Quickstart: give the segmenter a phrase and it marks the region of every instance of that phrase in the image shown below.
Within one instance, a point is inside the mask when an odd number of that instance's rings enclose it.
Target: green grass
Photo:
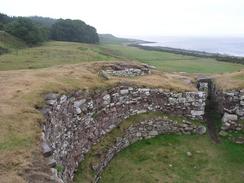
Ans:
[[[8,138],[7,136],[5,141],[4,139],[4,141],[0,143],[0,151],[7,151],[15,149],[19,149],[29,147],[32,145],[32,139],[28,137],[22,136],[24,135],[19,136],[12,134],[11,135],[10,134]]]
[[[11,51],[18,49],[26,48],[27,46],[24,42],[17,38],[3,31],[0,31],[0,47],[5,48]]]
[[[114,60],[114,58],[100,53],[96,50],[97,45],[82,44],[78,43],[60,42],[47,42],[41,46],[37,47],[18,50],[18,51],[0,56],[0,70],[7,70],[26,69],[30,69],[43,68],[52,66],[56,65],[73,64],[79,63],[87,61],[103,61]]]
[[[130,127],[132,125],[142,121],[151,119],[160,118],[165,118],[173,120],[179,122],[177,123],[181,123],[183,119],[186,119],[183,117],[167,115],[166,115],[160,112],[148,112],[146,113],[138,114],[130,117],[120,123],[118,127],[113,129],[110,133],[106,134],[98,144],[94,145],[89,153],[85,156],[85,160],[81,163],[77,172],[75,178],[74,182],[78,183],[79,182],[91,182],[93,179],[94,173],[92,169],[91,170],[91,165],[93,165],[97,164],[110,148],[114,143],[115,142],[117,137],[122,137],[124,133],[124,131]],[[200,121],[196,120],[191,122],[195,123],[193,124],[198,124],[202,122]]]
[[[120,44],[101,44],[97,45],[77,43],[67,42],[55,42],[54,41],[45,43],[41,46],[37,47],[18,50],[8,54],[0,55],[0,70],[32,69],[50,67],[50,66],[68,64],[74,64],[89,61],[108,61],[123,60],[132,61],[132,60],[156,66],[160,71],[167,72],[176,72],[199,73],[220,73],[237,71],[244,68],[244,65],[217,61],[214,59],[189,56],[158,51],[153,51],[145,50]]]
[[[134,43],[136,40],[124,38],[120,38],[116,37],[111,34],[99,34],[99,37],[100,43],[111,44],[119,44],[130,43]]]
[[[168,135],[162,135],[154,138],[137,142],[119,153],[111,162],[105,171],[102,176],[101,182],[108,183],[116,182],[117,183],[131,182],[136,183],[152,183],[157,182],[164,183],[168,182],[181,183],[230,183],[228,182],[237,183],[242,183],[244,179],[244,146],[242,145],[234,144],[226,139],[220,144],[213,144],[207,136],[190,136]],[[192,153],[192,157],[188,157],[186,153],[188,151]]]
[[[218,73],[231,72],[239,70],[244,68],[244,65],[229,63],[216,61],[216,59],[208,58],[203,58],[199,57],[182,55],[158,51],[151,51],[123,45],[112,45],[106,44],[108,45],[103,45],[103,48],[110,50],[111,54],[126,58],[132,60],[136,60],[152,65],[156,66],[159,70],[167,72],[176,72],[199,73]]]

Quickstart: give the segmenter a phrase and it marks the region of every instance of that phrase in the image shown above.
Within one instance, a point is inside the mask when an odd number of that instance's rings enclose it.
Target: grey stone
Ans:
[[[45,96],[45,100],[56,100],[57,99],[59,95],[55,93],[50,93]]]
[[[57,102],[56,98],[55,100],[47,100],[46,103],[51,106],[55,105]]]
[[[225,112],[223,118],[222,116],[222,121],[225,123],[231,121],[237,121],[238,120],[238,116],[234,114],[229,114]]]
[[[120,94],[123,95],[125,95],[129,93],[129,90],[127,89],[122,89],[121,91],[120,89]]]
[[[104,79],[107,80],[111,79],[110,78],[107,72],[103,70],[100,72],[100,76]]]
[[[104,105],[108,105],[110,102],[111,98],[109,94],[108,94],[103,97],[104,103]]]
[[[55,168],[57,164],[56,160],[52,159],[49,159],[48,166],[51,168]]]
[[[86,99],[82,99],[74,102],[74,107],[77,108],[84,104],[86,101]]]
[[[149,134],[150,136],[154,136],[158,135],[158,132],[156,131],[150,131]]]
[[[194,116],[200,116],[204,115],[204,111],[201,111],[191,110],[191,115]]]
[[[61,104],[65,102],[67,100],[67,96],[66,95],[62,95],[60,98],[60,102]]]
[[[243,101],[244,101],[244,92],[243,95],[240,96],[240,100]]]
[[[205,126],[200,126],[196,128],[196,133],[200,135],[201,135],[205,134],[207,130]]]
[[[192,153],[188,151],[187,153],[186,153],[188,157],[191,157],[192,155]]]
[[[240,105],[243,106],[244,106],[244,101],[240,101]]]
[[[239,116],[244,116],[244,106],[243,108],[239,108],[236,110],[236,114]]]
[[[79,107],[76,107],[75,110],[76,114],[81,114],[82,111],[81,110]]]
[[[44,157],[48,157],[52,155],[52,150],[46,142],[43,142],[41,146],[42,146],[42,150]]]

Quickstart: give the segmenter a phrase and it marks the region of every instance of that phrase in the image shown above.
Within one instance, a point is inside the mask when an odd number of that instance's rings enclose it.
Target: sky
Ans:
[[[244,0],[70,0],[66,1],[62,0],[0,0],[0,12],[13,16],[31,16],[35,15],[47,17],[58,18],[80,19],[93,26],[97,29],[98,33],[110,33],[121,37],[166,36],[237,36],[244,35]]]

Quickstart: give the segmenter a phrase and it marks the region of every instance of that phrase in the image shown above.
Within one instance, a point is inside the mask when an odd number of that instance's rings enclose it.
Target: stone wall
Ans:
[[[162,119],[163,118],[160,118],[156,119],[152,119],[140,122],[136,124],[132,125],[127,129],[125,131],[122,137],[117,137],[115,142],[109,149],[100,159],[100,160],[96,165],[92,166],[95,173],[94,180],[92,181],[97,182],[101,179],[100,178],[101,174],[105,168],[106,168],[109,163],[118,152],[139,140],[144,139],[146,139],[154,137],[160,134],[167,134],[171,133],[184,134],[193,134],[195,133],[201,135],[206,133],[206,128],[200,124],[196,125],[192,124],[190,121],[186,121],[184,120],[181,122],[177,122],[166,118]]]
[[[222,122],[223,122],[222,126],[222,130],[228,130],[226,131],[233,130],[238,130],[236,131],[244,130],[244,128],[243,124],[239,123],[240,120],[244,120],[244,90],[235,90],[233,91],[223,92],[219,95],[222,97],[222,101],[220,104],[222,111],[223,115]]]
[[[244,120],[244,89],[240,90],[223,91],[218,89],[214,83],[214,80],[210,78],[199,78],[198,81],[197,86],[199,90],[200,91],[204,91],[207,93],[208,99],[214,101],[210,104],[214,105],[218,105],[216,107],[216,113],[218,113],[222,114],[222,125],[221,130],[229,131],[233,131],[231,130],[237,131],[244,130],[244,125],[240,123],[239,124],[240,120]]]
[[[160,89],[155,89],[132,86],[118,86],[113,88],[101,91],[87,92],[78,91],[66,95],[48,94],[45,99],[46,99],[47,106],[42,110],[46,118],[46,122],[44,126],[43,146],[44,155],[50,158],[50,165],[52,168],[56,164],[63,169],[56,175],[65,182],[71,182],[79,163],[84,159],[84,155],[91,149],[92,145],[96,144],[101,138],[105,134],[113,129],[122,121],[132,115],[152,111],[159,111],[165,113],[179,115],[196,119],[203,119],[205,105],[206,95],[204,92],[176,92],[164,91]]]
[[[118,63],[114,64],[108,64],[102,68],[105,73],[111,76],[124,77],[132,77],[146,75],[151,73],[151,69],[155,67],[151,66],[150,66],[146,64],[142,64],[138,65],[138,64],[121,63]]]

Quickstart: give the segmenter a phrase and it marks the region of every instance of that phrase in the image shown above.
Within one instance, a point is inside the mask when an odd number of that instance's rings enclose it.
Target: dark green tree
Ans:
[[[50,31],[50,38],[54,40],[63,41],[83,42],[86,43],[97,43],[99,42],[99,38],[95,28],[86,24],[86,23],[80,20],[60,19],[52,26],[52,27]]]
[[[11,22],[5,25],[4,30],[9,33],[21,39],[30,45],[34,45],[44,41],[48,39],[48,33],[47,29],[33,23],[30,19],[21,17],[17,17],[16,19]]]

